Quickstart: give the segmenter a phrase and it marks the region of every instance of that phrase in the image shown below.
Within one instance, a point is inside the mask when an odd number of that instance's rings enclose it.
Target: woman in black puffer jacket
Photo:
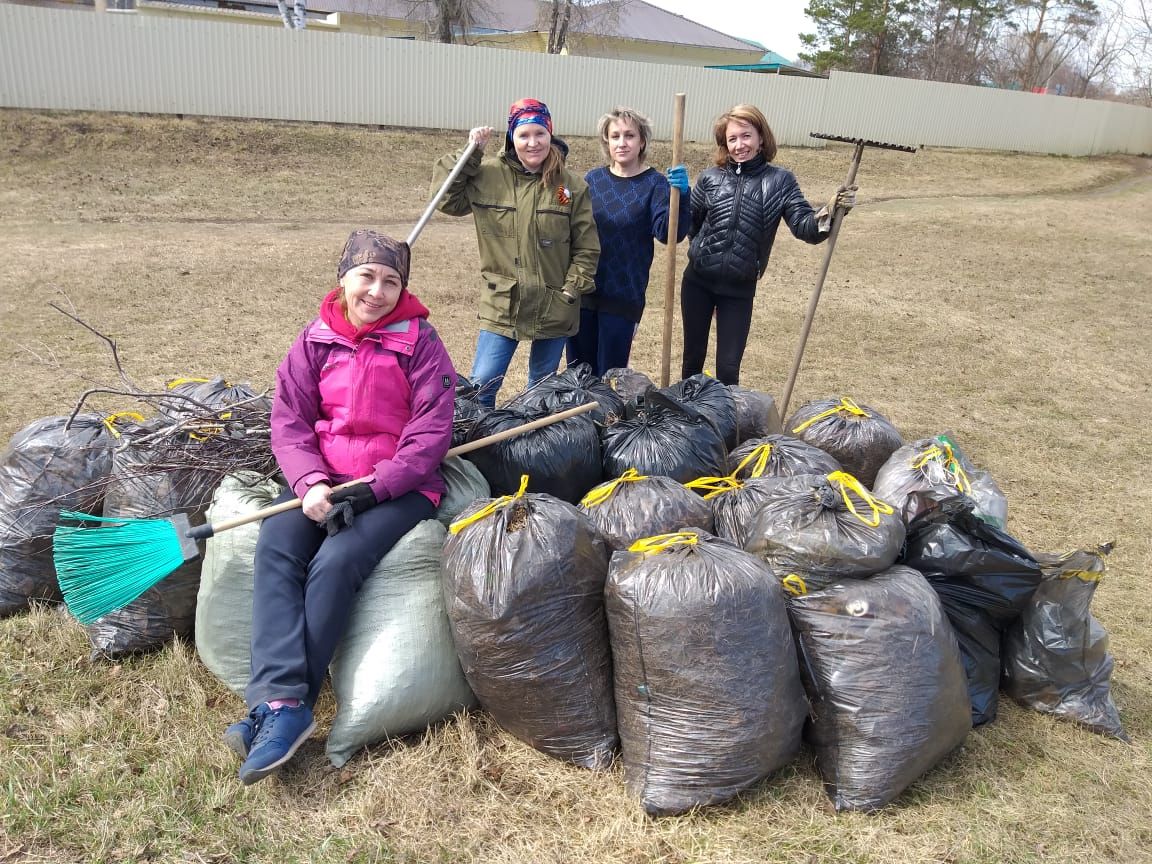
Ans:
[[[832,216],[828,206],[816,212],[804,197],[792,172],[770,163],[777,151],[774,136],[759,108],[739,104],[718,118],[713,129],[717,147],[714,166],[702,171],[691,195],[692,222],[690,247],[681,289],[683,340],[682,378],[702,372],[714,313],[717,321],[716,377],[725,384],[739,384],[740,365],[749,334],[756,284],[765,271],[779,223],[783,217],[795,237],[816,245],[827,238]],[[855,188],[840,188],[830,205],[850,209],[855,203]]]

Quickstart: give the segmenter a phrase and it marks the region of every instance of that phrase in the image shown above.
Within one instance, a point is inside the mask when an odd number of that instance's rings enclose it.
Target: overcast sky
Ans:
[[[803,14],[808,0],[647,0],[651,4],[668,10],[737,38],[753,40],[793,61],[801,49],[798,33],[815,31],[812,22]]]

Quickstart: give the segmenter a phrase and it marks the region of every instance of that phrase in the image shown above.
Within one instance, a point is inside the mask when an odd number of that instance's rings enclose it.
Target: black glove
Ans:
[[[355,516],[369,509],[379,502],[369,484],[361,482],[343,489],[333,491],[329,496],[329,501],[333,505],[326,516],[323,523],[330,538],[346,527],[352,526]]]

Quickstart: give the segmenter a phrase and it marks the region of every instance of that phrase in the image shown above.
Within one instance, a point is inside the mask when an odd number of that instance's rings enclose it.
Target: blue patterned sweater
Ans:
[[[653,237],[664,243],[667,237],[670,186],[666,177],[651,167],[630,178],[617,177],[604,166],[588,171],[585,177],[589,187],[595,221],[599,235],[601,251],[595,279],[595,291],[582,297],[582,306],[639,322],[643,312],[654,250]],[[691,226],[690,194],[681,194],[677,237],[683,241]]]

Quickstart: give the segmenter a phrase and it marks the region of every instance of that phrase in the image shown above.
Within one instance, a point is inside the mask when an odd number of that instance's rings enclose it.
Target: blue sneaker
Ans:
[[[269,710],[265,704],[249,711],[248,717],[230,725],[223,734],[222,739],[226,746],[242,759],[247,757],[263,717]]]
[[[240,780],[246,785],[254,784],[277,770],[291,758],[316,727],[311,708],[303,705],[272,710],[265,704],[261,704],[253,713],[262,712],[257,722],[257,729],[248,754],[239,771]]]

